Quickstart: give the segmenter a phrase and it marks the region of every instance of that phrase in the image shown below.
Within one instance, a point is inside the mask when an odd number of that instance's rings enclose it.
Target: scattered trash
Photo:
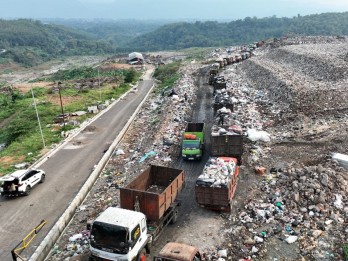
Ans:
[[[290,236],[286,238],[285,241],[290,244],[291,244],[297,241],[298,237],[299,236]]]
[[[153,155],[156,155],[158,153],[154,151],[151,151],[145,154],[145,155],[140,158],[139,162],[143,162],[145,160],[149,157]]]
[[[117,155],[123,155],[126,153],[121,149],[117,149],[116,154]]]
[[[248,139],[250,139],[252,141],[259,141],[269,142],[270,140],[270,134],[269,134],[265,131],[259,131],[255,129],[248,129],[247,132]]]
[[[260,175],[264,175],[266,172],[266,168],[265,167],[257,166],[255,168],[255,172]]]

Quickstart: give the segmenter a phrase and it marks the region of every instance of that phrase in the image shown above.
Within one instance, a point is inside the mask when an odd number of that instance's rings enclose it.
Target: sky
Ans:
[[[183,20],[231,20],[242,19],[246,17],[255,17],[259,18],[272,16],[283,17],[291,17],[295,16],[329,12],[344,12],[348,11],[348,0],[0,0],[0,18],[6,19],[17,18],[30,18],[34,19],[55,18],[62,18],[66,19],[75,18],[92,20],[101,18],[106,19],[126,19],[153,20],[160,19]]]

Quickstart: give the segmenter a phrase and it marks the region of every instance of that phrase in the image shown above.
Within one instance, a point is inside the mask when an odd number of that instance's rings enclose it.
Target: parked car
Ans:
[[[44,171],[40,169],[24,169],[22,170],[18,170],[10,174],[4,176],[0,178],[0,182],[1,186],[0,188],[1,196],[27,195],[29,195],[33,187],[39,183],[43,183],[45,180],[45,175],[46,175]]]

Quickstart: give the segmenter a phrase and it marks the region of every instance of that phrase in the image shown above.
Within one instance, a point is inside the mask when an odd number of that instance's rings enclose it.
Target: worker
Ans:
[[[223,127],[224,123],[224,114],[220,113],[218,115],[219,118],[218,125],[222,125]]]
[[[188,97],[187,93],[185,91],[184,96],[185,101],[187,101]]]
[[[9,191],[12,192],[16,191],[16,185],[12,182],[9,188]]]

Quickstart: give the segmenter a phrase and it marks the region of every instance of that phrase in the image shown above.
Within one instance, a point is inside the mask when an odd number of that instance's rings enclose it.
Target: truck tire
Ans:
[[[173,212],[172,216],[173,214],[173,216],[170,223],[172,224],[176,223],[176,222],[178,218],[178,209],[175,209]]]

